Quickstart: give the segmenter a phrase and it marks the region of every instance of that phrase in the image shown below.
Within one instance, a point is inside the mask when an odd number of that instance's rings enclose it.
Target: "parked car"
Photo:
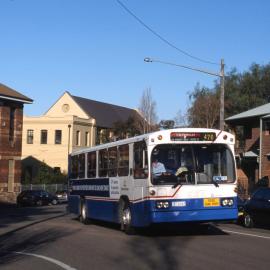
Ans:
[[[254,224],[269,225],[270,225],[270,188],[260,188],[254,192],[249,200],[245,203],[244,208],[244,212],[242,220],[243,225],[250,228],[254,226]]]
[[[58,197],[44,190],[25,190],[20,193],[17,198],[17,205],[20,206],[29,206],[38,205],[38,206],[51,204],[56,205],[58,202]]]
[[[68,198],[68,194],[67,190],[62,190],[60,191],[56,191],[55,194],[57,196],[59,203],[67,202]]]

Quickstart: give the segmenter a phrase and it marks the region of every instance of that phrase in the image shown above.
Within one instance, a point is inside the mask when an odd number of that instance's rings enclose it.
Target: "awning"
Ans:
[[[243,158],[257,158],[258,156],[255,152],[251,151],[247,151],[249,152],[244,152],[243,154]]]

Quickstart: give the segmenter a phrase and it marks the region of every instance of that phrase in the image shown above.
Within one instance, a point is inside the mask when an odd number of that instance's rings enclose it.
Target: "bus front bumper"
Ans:
[[[227,209],[213,209],[195,210],[173,211],[155,211],[151,212],[150,218],[150,222],[153,223],[162,223],[169,222],[167,223],[176,222],[204,222],[219,221],[223,221],[236,220],[238,217],[238,212],[237,208],[230,209],[226,208]]]

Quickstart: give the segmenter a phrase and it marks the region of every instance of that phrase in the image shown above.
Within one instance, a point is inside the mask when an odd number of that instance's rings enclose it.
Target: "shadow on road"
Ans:
[[[140,230],[140,236],[131,237],[129,241],[129,248],[133,255],[134,259],[139,261],[143,268],[148,269],[156,269],[169,270],[184,269],[186,265],[182,258],[187,257],[186,251],[187,252],[189,243],[193,241],[196,237],[213,236],[221,235],[223,236],[228,234],[213,225],[204,224],[198,225],[191,224],[179,225],[171,224],[164,226],[153,226],[148,229]]]
[[[199,237],[206,239],[213,236],[226,236],[227,234],[213,224],[202,224],[198,225],[190,224],[183,225],[168,224],[164,225],[156,225],[146,229],[140,229],[136,231],[136,235],[130,236],[125,236],[124,232],[122,237],[120,239],[124,244],[122,253],[126,255],[122,256],[116,256],[111,259],[111,263],[110,265],[119,267],[118,269],[141,269],[170,270],[183,269],[187,266],[187,261],[183,262],[183,258],[191,257],[191,261],[194,254],[187,255],[186,253],[189,249],[188,247],[191,242]],[[120,231],[119,225],[98,221],[92,221],[93,224],[114,231]],[[198,252],[201,253],[200,249],[204,247],[198,247]],[[205,241],[202,238],[201,241]],[[112,269],[116,269],[113,266]]]
[[[39,224],[44,223],[50,220],[66,215],[64,207],[58,206],[30,207],[17,208],[15,204],[0,203],[0,266],[11,262],[12,261],[20,259],[21,255],[16,254],[12,252],[22,251],[29,252],[34,252],[44,246],[66,235],[70,235],[70,232],[65,232],[60,228],[47,229],[40,231],[31,229],[33,226]]]
[[[12,204],[0,202],[0,234],[4,233],[5,230],[1,231],[1,229],[5,229],[13,224],[19,225],[17,224],[20,223],[25,223],[29,221],[34,221],[37,216],[42,219],[42,216],[48,216],[48,214],[53,215],[63,214],[63,209],[56,206],[52,206],[32,207],[27,207],[19,208],[14,204]]]
[[[37,225],[35,224],[46,222],[46,221],[58,218],[59,216],[53,217],[45,219],[30,224],[0,236],[0,269],[1,265],[8,264],[14,261],[20,260],[23,255],[19,255],[14,253],[15,252],[22,251],[31,253],[35,253],[41,248],[66,236],[70,236],[72,232],[68,231],[65,231],[61,228],[52,228],[44,230],[32,230],[32,226]]]

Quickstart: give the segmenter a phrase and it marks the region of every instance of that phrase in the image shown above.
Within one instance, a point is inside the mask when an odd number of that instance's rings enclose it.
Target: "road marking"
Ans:
[[[222,231],[229,233],[242,235],[254,237],[266,239],[270,239],[270,237],[266,236],[258,235],[254,234],[244,233],[234,231],[226,230],[222,229]]]
[[[20,252],[14,252],[12,253],[23,255],[31,256],[35,257],[48,261],[57,265],[61,267],[66,270],[77,270],[77,269],[70,266],[62,262],[52,258],[45,256],[37,254],[32,253]]]

